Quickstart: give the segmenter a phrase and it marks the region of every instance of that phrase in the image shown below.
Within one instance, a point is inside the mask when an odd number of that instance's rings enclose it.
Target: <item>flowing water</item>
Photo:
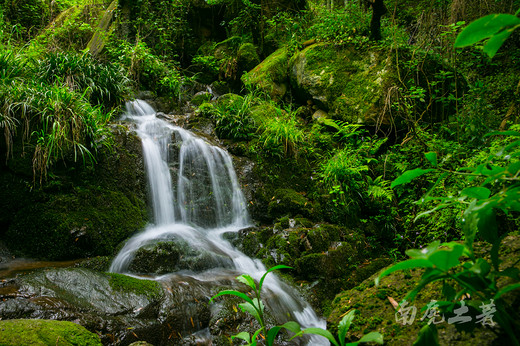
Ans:
[[[164,280],[172,276],[183,276],[200,281],[209,282],[221,277],[237,276],[246,273],[259,280],[266,270],[261,261],[251,259],[236,249],[225,238],[225,234],[234,233],[250,225],[245,199],[240,189],[230,156],[222,149],[212,145],[191,133],[156,117],[153,108],[143,101],[139,100],[127,103],[127,111],[123,118],[136,122],[138,126],[137,132],[142,142],[154,220],[145,230],[128,240],[112,263],[110,272],[132,274],[130,268],[138,250],[143,247],[160,242],[169,241],[182,242],[198,253],[203,255],[203,265],[198,266],[199,270],[184,268],[174,273],[158,276],[154,279]],[[325,321],[317,316],[309,304],[301,299],[295,290],[270,274],[264,282],[264,298],[273,315],[283,323],[289,315],[304,327],[325,327]],[[311,344],[326,344],[319,337],[311,340]]]

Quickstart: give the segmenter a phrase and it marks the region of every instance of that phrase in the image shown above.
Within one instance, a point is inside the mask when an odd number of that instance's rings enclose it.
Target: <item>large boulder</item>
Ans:
[[[53,176],[35,189],[33,181],[21,170],[16,170],[10,166],[0,170],[1,198],[0,205],[10,212],[0,217],[0,235],[15,255],[54,260],[113,254],[120,243],[144,226],[147,220],[146,197],[146,180],[140,139],[128,128],[121,125],[114,125],[111,129],[114,138],[112,150],[101,151],[93,167],[74,164],[60,166],[53,170]]]
[[[245,85],[250,85],[258,88],[270,95],[273,100],[278,101],[284,97],[288,90],[288,72],[289,52],[287,47],[279,49],[270,55],[250,71],[242,76],[242,80]]]
[[[391,111],[390,107],[395,106],[400,102],[401,109],[405,110],[402,101],[414,102],[407,105],[414,107],[415,114],[420,114],[427,109],[425,113],[430,120],[436,120],[445,113],[445,108],[452,105],[441,97],[450,92],[450,81],[437,74],[444,69],[441,63],[427,55],[423,56],[422,66],[410,66],[405,63],[412,53],[407,50],[401,49],[389,51],[370,47],[360,47],[353,44],[337,45],[329,43],[317,43],[306,48],[292,57],[289,63],[290,79],[296,98],[303,102],[311,102],[334,118],[351,123],[360,123],[370,125],[395,124],[395,117],[398,112]],[[430,104],[430,87],[434,84],[439,91]]]

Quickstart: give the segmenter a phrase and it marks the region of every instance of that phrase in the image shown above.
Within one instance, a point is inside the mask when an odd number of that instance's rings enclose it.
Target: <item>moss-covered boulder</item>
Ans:
[[[483,312],[474,307],[483,305],[478,293],[473,296],[466,296],[467,303],[463,309],[464,313],[446,312],[439,316],[428,315],[426,309],[429,304],[435,301],[444,301],[443,289],[443,280],[428,284],[421,289],[413,301],[408,301],[408,305],[402,307],[402,313],[395,309],[396,304],[404,299],[408,293],[419,286],[424,271],[419,269],[397,271],[381,279],[379,286],[375,286],[375,279],[384,268],[380,266],[381,270],[351,289],[345,290],[338,294],[333,301],[331,312],[328,317],[328,327],[334,334],[337,330],[338,323],[347,312],[352,309],[358,310],[358,314],[353,323],[348,334],[348,341],[357,341],[362,335],[372,331],[377,331],[384,335],[385,344],[392,345],[410,345],[414,343],[420,330],[424,326],[432,319],[438,331],[439,345],[495,345],[510,344],[511,341],[506,334],[498,325],[483,325],[477,317]],[[511,272],[517,272],[520,268],[518,261],[520,253],[520,235],[509,235],[502,240],[500,253],[501,269],[511,267]],[[511,311],[518,311],[520,295],[517,289],[502,295],[503,302],[498,303],[509,307]],[[489,261],[491,248],[489,244],[475,243],[475,253],[479,256],[485,255]],[[459,314],[472,318],[462,323],[450,323],[449,319]],[[515,279],[502,277],[498,279],[496,284],[499,288],[511,283]],[[497,319],[492,319],[495,324]],[[483,301],[487,304],[491,301]],[[491,314],[497,317],[496,313]]]
[[[17,250],[26,256],[50,259],[66,259],[99,255],[113,255],[118,244],[143,227],[146,214],[144,206],[135,206],[122,192],[91,189],[82,189],[73,194],[51,195],[46,200],[24,207],[16,216],[5,235],[5,239],[13,250]]]
[[[445,96],[454,89],[450,81],[437,74],[444,68],[442,64],[431,57],[423,53],[421,66],[406,64],[411,55],[409,51],[404,49],[388,51],[368,46],[360,47],[353,44],[335,45],[328,43],[317,43],[306,48],[292,57],[289,63],[291,85],[297,98],[302,102],[310,101],[326,111],[334,118],[353,123],[361,123],[370,125],[395,124],[395,116],[389,110],[392,104],[401,102],[400,106],[404,107],[403,100],[419,114],[426,109],[425,118],[439,119],[451,104],[438,95],[429,103],[431,97],[429,85],[438,85],[437,90]]]
[[[285,47],[279,49],[270,55],[250,71],[242,76],[242,80],[245,85],[250,85],[258,88],[270,95],[273,100],[277,101],[282,99],[288,91],[288,66],[289,56],[288,49]]]
[[[246,72],[252,69],[260,63],[260,59],[257,52],[256,47],[251,43],[243,43],[239,48],[237,52],[237,68],[239,73]]]
[[[282,188],[275,191],[271,201],[268,206],[268,215],[274,218],[284,216],[297,216],[311,218],[316,215],[317,209],[314,204],[302,194],[290,188]]]
[[[98,335],[89,331],[80,325],[66,321],[44,320],[28,320],[20,319],[18,320],[6,320],[0,321],[0,344],[8,346],[28,345],[41,346],[51,345],[68,346],[101,346],[102,344]]]
[[[55,260],[105,255],[113,255],[118,245],[127,238],[143,227],[147,220],[146,197],[146,183],[140,139],[128,128],[121,125],[114,125],[111,129],[114,138],[112,150],[101,150],[96,163],[93,167],[72,163],[54,168],[52,177],[37,186],[25,170],[14,170],[10,167],[0,167],[1,202],[10,213],[0,217],[0,235],[8,248],[12,249],[16,255]]]
[[[269,266],[281,264],[291,266],[294,270],[292,274],[294,278],[302,283],[312,283],[313,294],[318,300],[323,309],[328,309],[328,305],[337,293],[344,289],[355,286],[381,268],[389,264],[390,260],[386,259],[370,260],[371,256],[379,250],[371,245],[359,231],[324,223],[311,226],[309,221],[304,219],[298,219],[280,218],[274,227],[254,228],[245,229],[240,232],[239,248],[249,255],[260,258]]]
[[[344,46],[340,47],[326,43],[318,43],[308,47],[291,58],[290,65],[290,76],[291,84],[294,88],[296,96],[303,101],[310,100],[321,108],[327,110],[332,115],[340,119],[354,123],[365,122],[370,119],[375,120],[384,104],[384,85],[395,77],[392,65],[392,60],[380,53],[358,49],[354,46]]]

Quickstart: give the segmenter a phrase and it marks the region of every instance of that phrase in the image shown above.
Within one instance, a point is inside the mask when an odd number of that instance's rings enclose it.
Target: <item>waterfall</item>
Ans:
[[[189,132],[156,117],[155,112],[146,102],[138,100],[128,103],[124,119],[134,121],[137,125],[137,134],[141,137],[154,222],[140,233],[129,239],[113,261],[110,268],[111,272],[132,274],[130,268],[138,250],[150,244],[172,241],[185,244],[199,257],[204,259],[196,266],[197,270],[180,265],[180,270],[174,275],[183,275],[201,281],[210,281],[221,275],[229,275],[230,270],[235,276],[246,273],[259,280],[266,270],[260,260],[249,258],[224,239],[225,234],[236,232],[250,225],[245,199],[241,191],[230,157],[227,152],[215,146]],[[300,299],[296,291],[282,282],[271,273],[264,282],[265,294],[269,296],[266,302],[277,318],[286,319],[289,313],[303,327],[325,327],[325,321],[317,317],[314,311],[308,303]],[[315,337],[311,344],[328,344]],[[165,274],[154,278],[160,281],[169,275]],[[172,155],[176,155],[176,160],[170,160]]]

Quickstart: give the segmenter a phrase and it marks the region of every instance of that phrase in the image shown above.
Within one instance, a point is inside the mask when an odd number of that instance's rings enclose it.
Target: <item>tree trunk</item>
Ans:
[[[371,38],[376,41],[381,40],[381,17],[388,12],[383,0],[369,0],[370,5],[372,8],[372,17],[370,26],[371,34]]]

